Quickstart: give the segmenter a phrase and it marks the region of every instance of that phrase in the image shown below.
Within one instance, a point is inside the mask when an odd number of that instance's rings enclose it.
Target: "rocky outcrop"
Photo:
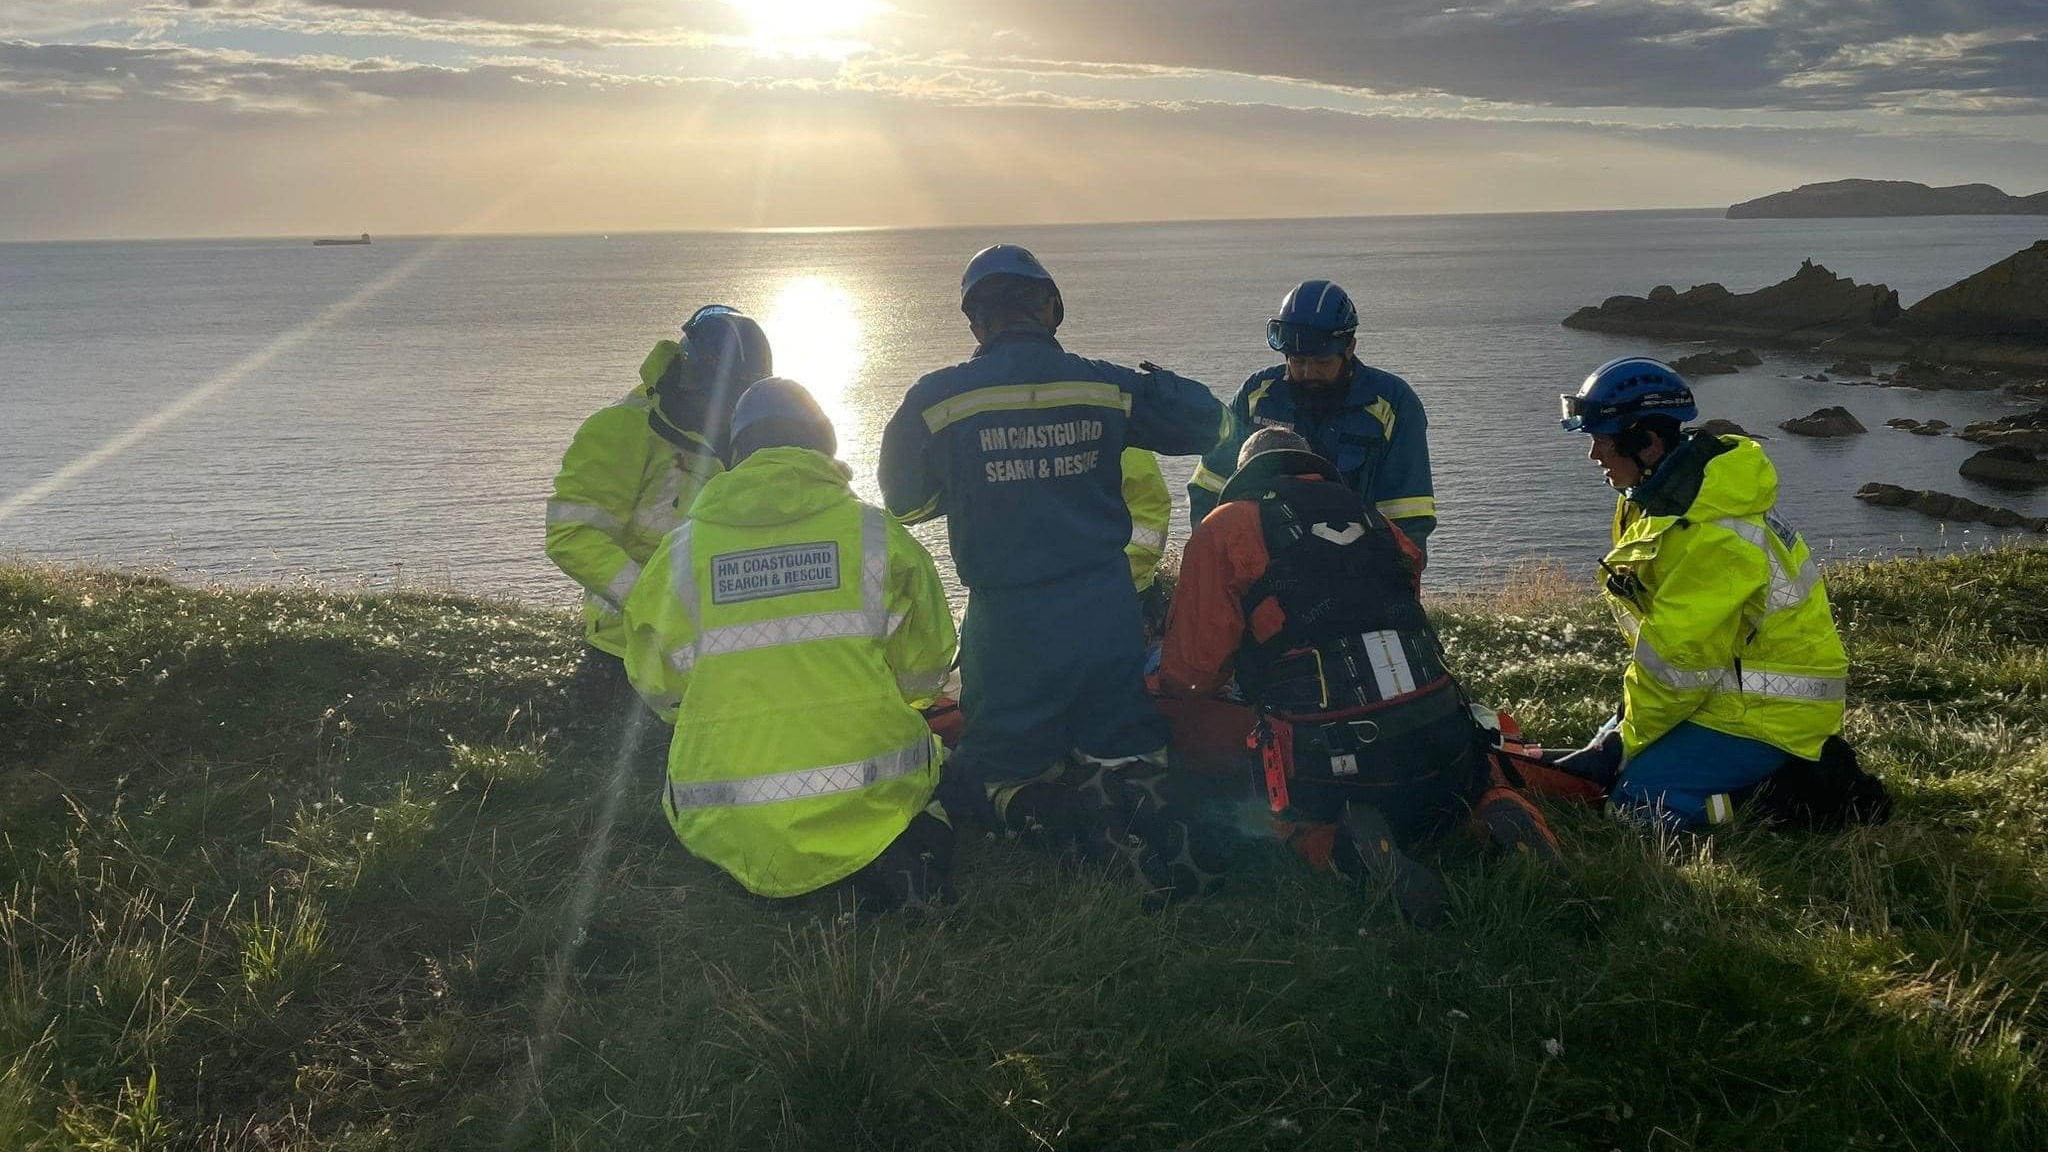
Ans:
[[[1894,418],[1886,421],[1887,426],[1906,431],[1914,435],[1937,436],[1950,429],[1951,425],[1945,421],[1937,419],[1922,421],[1909,418]]]
[[[2016,397],[2034,399],[2048,399],[2048,376],[2036,379],[2021,379],[2011,381],[2004,385],[2004,390],[2009,394]]]
[[[1713,418],[1700,422],[1694,429],[1710,436],[1735,435],[1760,439],[1764,438],[1749,432],[1736,422],[1723,418]]]
[[[1964,477],[2000,487],[2031,488],[2048,485],[2048,462],[2028,449],[2012,445],[2002,445],[1987,449],[1974,455],[1960,465],[1959,472]]]
[[[2012,446],[2034,451],[2048,451],[2048,405],[2030,412],[2014,414],[1992,420],[1974,422],[1966,426],[1959,435],[1966,440],[1993,446]]]
[[[1855,494],[1857,498],[1880,506],[1909,508],[1936,519],[1985,523],[1998,528],[2023,528],[2038,532],[2048,532],[2048,517],[2028,517],[2009,509],[1990,507],[1963,497],[1927,490],[1910,490],[1894,485],[1879,483],[1866,483]]]
[[[1567,327],[1631,335],[1690,340],[1734,339],[1804,350],[1822,350],[1856,362],[1878,359],[1922,362],[1926,364],[2048,368],[2048,241],[2043,241],[1924,299],[1912,311],[1901,310],[1896,293],[1881,284],[1858,284],[1808,260],[1792,278],[1751,293],[1735,294],[1719,284],[1698,285],[1683,292],[1661,285],[1645,297],[1613,296],[1599,305],[1581,308],[1563,321]],[[1970,378],[1960,385],[1936,382],[1939,377],[1922,374],[1921,387],[1988,387],[1997,384]]]
[[[1743,367],[1757,366],[1763,362],[1752,349],[1743,348],[1732,351],[1708,351],[1679,358],[1670,362],[1671,367],[1684,376],[1690,376],[1738,373]]]
[[[1873,369],[1866,360],[1843,358],[1837,360],[1825,369],[1827,373],[1839,376],[1853,376],[1867,378],[1873,378]]]
[[[1718,284],[1697,285],[1681,293],[1663,285],[1646,297],[1614,296],[1595,307],[1582,308],[1563,321],[1564,326],[1588,330],[1685,338],[1739,336],[1811,346],[1828,338],[1890,324],[1902,313],[1896,292],[1881,284],[1860,285],[1808,260],[1792,278],[1757,291],[1738,295]]]
[[[1813,437],[1836,437],[1867,432],[1867,428],[1844,407],[1833,406],[1820,409],[1805,416],[1789,419],[1777,425],[1783,430],[1794,434]]]
[[[2043,240],[1918,302],[1905,315],[1912,328],[1949,338],[1962,337],[2038,340],[2048,338],[2048,240]]]
[[[1991,185],[1979,183],[1935,188],[1918,182],[1848,179],[1807,185],[1732,205],[1726,212],[1727,219],[1915,216],[1936,215],[2007,215],[2048,213],[2048,193],[2035,196],[2012,196]]]
[[[1964,366],[1951,366],[1912,360],[1901,364],[1888,382],[1894,386],[1933,391],[1988,391],[1998,387],[2006,380],[2002,374]]]

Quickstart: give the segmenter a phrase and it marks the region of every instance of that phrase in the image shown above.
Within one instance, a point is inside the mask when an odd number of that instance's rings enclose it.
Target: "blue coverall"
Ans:
[[[1034,778],[1054,767],[1072,750],[1103,760],[1153,754],[1167,743],[1167,728],[1145,690],[1141,610],[1124,552],[1132,525],[1121,492],[1120,455],[1128,445],[1176,456],[1205,453],[1230,432],[1228,412],[1204,385],[1160,369],[1136,370],[1067,353],[1049,333],[1031,330],[996,334],[969,361],[925,375],[912,387],[883,434],[878,475],[888,510],[909,522],[945,515],[954,565],[970,597],[961,635],[962,704],[967,723],[957,753],[990,783]]]
[[[1312,404],[1306,388],[1287,382],[1284,363],[1252,375],[1239,390],[1230,405],[1234,431],[1206,455],[1188,486],[1192,524],[1198,524],[1216,506],[1218,494],[1235,469],[1237,456],[1245,440],[1261,426],[1287,427],[1302,435],[1319,454],[1332,461],[1351,488],[1403,531],[1426,554],[1426,539],[1437,523],[1424,408],[1411,386],[1401,378],[1352,359],[1348,384],[1340,403],[1326,409]]]

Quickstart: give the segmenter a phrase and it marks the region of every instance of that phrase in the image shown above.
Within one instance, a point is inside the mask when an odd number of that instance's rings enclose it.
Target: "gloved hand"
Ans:
[[[974,823],[988,830],[998,829],[999,819],[980,772],[965,758],[953,754],[943,764],[935,796],[952,820]]]

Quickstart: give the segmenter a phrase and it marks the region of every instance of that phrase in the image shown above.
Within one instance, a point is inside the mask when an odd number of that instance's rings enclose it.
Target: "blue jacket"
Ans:
[[[1009,332],[994,336],[963,363],[929,373],[914,384],[883,434],[878,476],[887,509],[908,523],[946,515],[954,566],[967,589],[1034,585],[1101,566],[1124,566],[1131,519],[1121,493],[1121,453],[1129,446],[1172,456],[1206,453],[1230,432],[1228,412],[1206,386],[1160,369],[1135,370],[1065,352],[1049,333]]]
[[[1353,359],[1350,383],[1340,406],[1320,417],[1311,411],[1301,390],[1286,382],[1284,364],[1264,370],[1247,379],[1231,403],[1234,431],[1206,455],[1188,485],[1192,523],[1199,524],[1214,507],[1227,479],[1234,473],[1241,444],[1261,425],[1292,428],[1333,464],[1353,490],[1399,527],[1421,549],[1437,522],[1427,439],[1427,420],[1420,400],[1406,380]]]

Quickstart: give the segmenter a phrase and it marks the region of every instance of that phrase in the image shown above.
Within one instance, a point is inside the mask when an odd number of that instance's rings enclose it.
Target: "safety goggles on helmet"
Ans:
[[[1269,321],[1267,328],[1267,340],[1270,348],[1287,356],[1320,356],[1342,354],[1346,349],[1346,344],[1355,331],[1354,327],[1335,330],[1274,319]]]
[[[1599,435],[1612,435],[1645,416],[1663,413],[1672,415],[1681,420],[1690,419],[1696,414],[1696,404],[1690,395],[1670,393],[1644,395],[1616,402],[1606,402],[1582,395],[1560,394],[1560,425],[1564,430]]]

